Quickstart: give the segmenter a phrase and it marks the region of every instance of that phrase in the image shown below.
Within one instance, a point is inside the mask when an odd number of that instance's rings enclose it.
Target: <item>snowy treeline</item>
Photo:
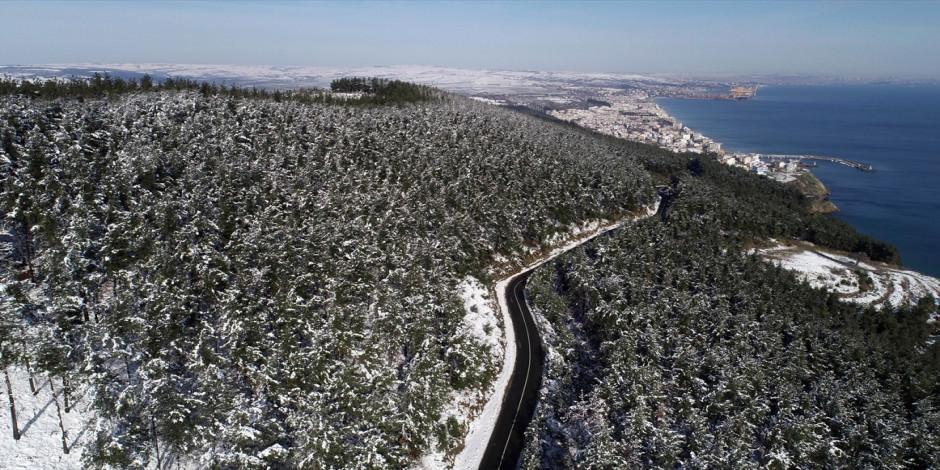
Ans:
[[[458,332],[464,312],[456,285],[469,274],[482,279],[498,255],[510,260],[574,222],[617,215],[651,203],[654,195],[650,178],[631,155],[645,148],[607,140],[458,97],[391,107],[347,107],[191,92],[151,91],[96,98],[43,100],[14,96],[0,97],[0,170],[2,174],[3,247],[0,367],[18,365],[87,391],[99,420],[87,439],[83,455],[86,465],[131,468],[163,464],[179,457],[222,468],[267,467],[344,468],[406,466],[431,449],[452,452],[460,443],[460,431],[437,423],[451,392],[485,388],[498,370],[486,345]]]
[[[852,468],[928,468],[940,461],[940,344],[927,340],[939,330],[929,319],[937,308],[930,297],[911,308],[881,311],[840,301],[839,297],[799,281],[793,274],[746,253],[744,242],[754,235],[743,220],[728,216],[747,203],[785,218],[780,224],[810,224],[802,209],[767,206],[749,191],[730,191],[704,176],[680,172],[681,190],[666,217],[626,226],[540,268],[529,282],[532,309],[543,318],[549,352],[541,400],[527,437],[525,468],[776,468],[799,467]]]

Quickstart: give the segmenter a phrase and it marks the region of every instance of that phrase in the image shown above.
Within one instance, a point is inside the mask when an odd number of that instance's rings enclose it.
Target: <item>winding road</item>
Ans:
[[[509,280],[506,287],[505,296],[515,335],[516,358],[509,384],[505,392],[504,400],[479,468],[484,469],[515,469],[523,448],[525,431],[534,414],[539,389],[541,385],[544,355],[538,330],[525,299],[525,285],[535,268],[531,268]]]
[[[544,352],[538,328],[526,300],[525,287],[534,270],[555,257],[627,222],[639,220],[655,215],[668,206],[660,204],[664,198],[660,194],[654,204],[638,216],[598,228],[590,234],[555,250],[544,258],[530,265],[522,271],[497,284],[497,295],[500,299],[501,309],[505,306],[504,314],[508,316],[512,324],[512,334],[507,331],[508,342],[516,347],[506,351],[506,358],[512,362],[512,371],[503,394],[490,400],[501,399],[494,423],[482,455],[474,458],[479,465],[467,465],[466,460],[458,468],[478,468],[482,470],[517,468],[525,443],[525,431],[534,414],[541,386],[544,361]]]

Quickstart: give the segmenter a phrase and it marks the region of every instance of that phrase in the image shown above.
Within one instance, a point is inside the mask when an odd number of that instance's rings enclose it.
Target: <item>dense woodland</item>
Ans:
[[[49,92],[50,99],[14,92],[0,99],[0,154],[4,235],[0,368],[17,363],[91,396],[100,420],[84,456],[89,466],[142,467],[178,455],[223,468],[303,467],[308,468],[402,467],[432,449],[454,450],[460,437],[437,422],[451,392],[486,388],[497,370],[491,355],[476,339],[457,334],[464,312],[455,285],[468,274],[483,278],[497,255],[512,259],[574,222],[617,215],[653,202],[653,182],[630,154],[630,146],[603,141],[509,111],[438,93],[438,99],[384,106],[344,106],[222,90],[176,90],[165,84],[143,91],[112,90],[71,96],[68,89]]]
[[[781,462],[915,466],[938,461],[937,346],[926,348],[924,319],[932,305],[901,312],[864,312],[796,282],[792,275],[740,254],[744,242],[767,237],[797,237],[894,261],[898,253],[830,217],[810,215],[801,195],[776,183],[722,167],[706,158],[675,154],[407,84],[367,79],[337,81],[334,91],[364,95],[336,100],[324,92],[243,90],[185,81],[120,80],[100,75],[91,80],[33,83],[0,80],[0,209],[4,215],[0,247],[0,368],[18,364],[92,401],[98,420],[82,457],[88,467],[139,468],[165,463],[174,455],[213,468],[402,468],[429,451],[459,449],[462,431],[439,421],[452,393],[486,389],[498,367],[483,344],[458,332],[465,313],[455,288],[467,275],[486,281],[496,259],[516,259],[572,224],[633,211],[653,202],[656,184],[669,186],[662,216],[624,229],[541,269],[529,286],[532,302],[550,323],[546,394],[532,428],[526,464],[534,467],[741,466]]]
[[[253,88],[243,88],[183,78],[171,77],[156,82],[149,74],[143,74],[140,79],[113,77],[108,74],[97,73],[90,79],[67,79],[36,81],[25,81],[12,78],[0,77],[0,95],[14,95],[35,98],[52,99],[65,98],[83,100],[87,98],[113,97],[121,94],[162,91],[196,91],[205,96],[223,96],[242,99],[269,99],[279,102],[284,100],[304,103],[335,104],[350,106],[371,106],[398,105],[443,99],[446,93],[428,86],[395,80],[354,77],[336,79],[331,84],[331,91],[340,93],[359,92],[359,97],[339,96],[316,88],[308,89],[272,90]]]
[[[539,269],[527,286],[533,309],[544,318],[543,339],[549,349],[541,399],[527,437],[525,468],[741,468],[745,467],[928,468],[940,461],[940,345],[930,340],[939,328],[927,318],[938,313],[934,299],[927,298],[914,307],[893,311],[866,310],[796,280],[794,275],[743,253],[748,239],[799,233],[816,241],[868,250],[871,257],[897,256],[892,248],[859,236],[824,217],[809,215],[781,185],[693,158],[663,156],[654,163],[673,170],[673,197],[660,217],[627,226],[578,249]]]

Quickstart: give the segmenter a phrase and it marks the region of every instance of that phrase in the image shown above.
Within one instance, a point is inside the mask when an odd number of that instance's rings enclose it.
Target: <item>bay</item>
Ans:
[[[671,99],[657,100],[663,108],[686,125],[723,144],[726,150],[786,154],[808,154],[841,157],[872,164],[876,171],[868,173],[836,164],[822,163],[812,171],[832,190],[831,198],[841,210],[836,216],[846,220],[862,232],[894,244],[899,248],[905,265],[919,271],[940,277],[940,86],[870,85],[827,85],[823,86],[769,86],[760,89],[757,98],[743,101]]]

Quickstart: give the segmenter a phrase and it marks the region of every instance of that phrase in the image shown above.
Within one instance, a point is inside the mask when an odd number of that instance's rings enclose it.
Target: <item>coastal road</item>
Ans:
[[[506,286],[505,296],[515,335],[516,356],[511,378],[491,436],[480,464],[480,469],[516,469],[524,444],[524,433],[533,416],[542,379],[544,355],[538,329],[528,308],[525,296],[525,286],[534,269],[532,268],[514,277]]]

